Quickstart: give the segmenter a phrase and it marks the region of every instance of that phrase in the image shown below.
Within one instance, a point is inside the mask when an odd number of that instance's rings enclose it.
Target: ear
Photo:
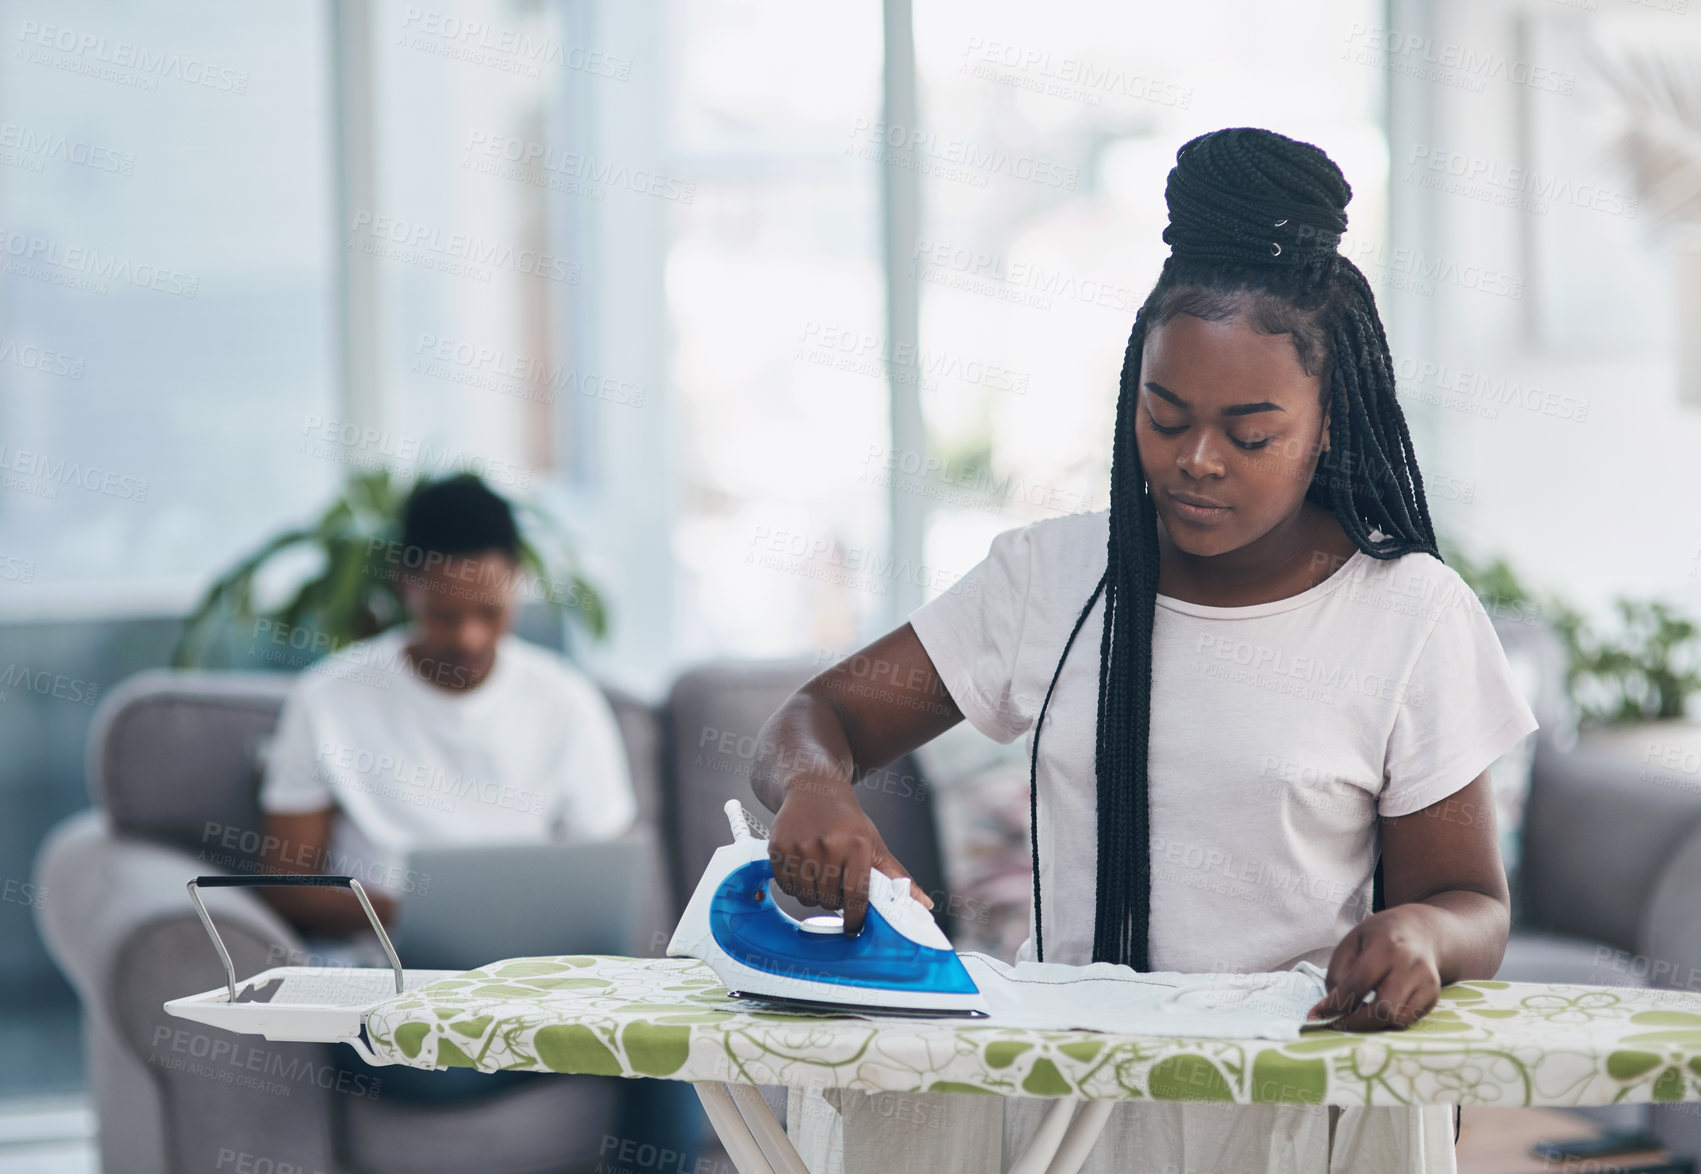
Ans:
[[[1326,407],[1322,425],[1322,436],[1321,451],[1326,452],[1329,450],[1330,442],[1330,409]]]

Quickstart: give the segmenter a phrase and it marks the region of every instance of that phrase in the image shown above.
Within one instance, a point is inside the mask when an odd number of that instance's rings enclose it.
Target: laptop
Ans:
[[[503,958],[574,954],[632,955],[644,947],[637,941],[645,898],[661,880],[653,838],[640,832],[613,841],[446,845],[416,848],[407,859],[411,875],[427,883],[402,897],[394,937],[397,952],[410,968],[472,970]]]

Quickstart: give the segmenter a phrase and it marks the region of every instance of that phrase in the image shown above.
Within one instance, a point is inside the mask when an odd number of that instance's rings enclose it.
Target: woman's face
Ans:
[[[1258,332],[1239,315],[1215,322],[1182,313],[1148,332],[1144,343],[1135,421],[1138,451],[1161,523],[1177,547],[1193,555],[1210,556],[1235,550],[1263,536],[1300,508],[1322,450],[1327,447],[1327,414],[1321,405],[1321,377],[1307,374],[1299,362],[1292,335]],[[1189,499],[1214,508],[1187,505]]]

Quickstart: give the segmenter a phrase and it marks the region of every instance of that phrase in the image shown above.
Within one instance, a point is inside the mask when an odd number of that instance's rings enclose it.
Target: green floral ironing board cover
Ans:
[[[410,1066],[530,1070],[741,1083],[1060,1097],[1389,1105],[1451,1103],[1510,1106],[1569,1106],[1701,1100],[1701,993],[1472,980],[1447,987],[1428,1016],[1403,1032],[1308,1032],[1296,1041],[1196,1039],[981,1027],[966,1019],[880,1021],[750,1009],[733,999],[705,965],[693,959],[563,956],[504,960],[380,1003],[366,1018],[370,1045],[379,1058]]]

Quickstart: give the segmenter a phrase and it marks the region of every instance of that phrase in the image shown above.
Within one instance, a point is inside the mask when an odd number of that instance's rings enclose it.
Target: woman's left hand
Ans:
[[[1407,1027],[1433,1008],[1441,988],[1436,948],[1423,918],[1413,906],[1397,906],[1369,916],[1343,938],[1334,951],[1326,973],[1326,995],[1308,1012],[1307,1019],[1326,1019],[1338,1013],[1350,1012],[1332,1026],[1337,1030],[1362,1031]],[[1374,992],[1374,998],[1365,1003],[1366,995]]]

